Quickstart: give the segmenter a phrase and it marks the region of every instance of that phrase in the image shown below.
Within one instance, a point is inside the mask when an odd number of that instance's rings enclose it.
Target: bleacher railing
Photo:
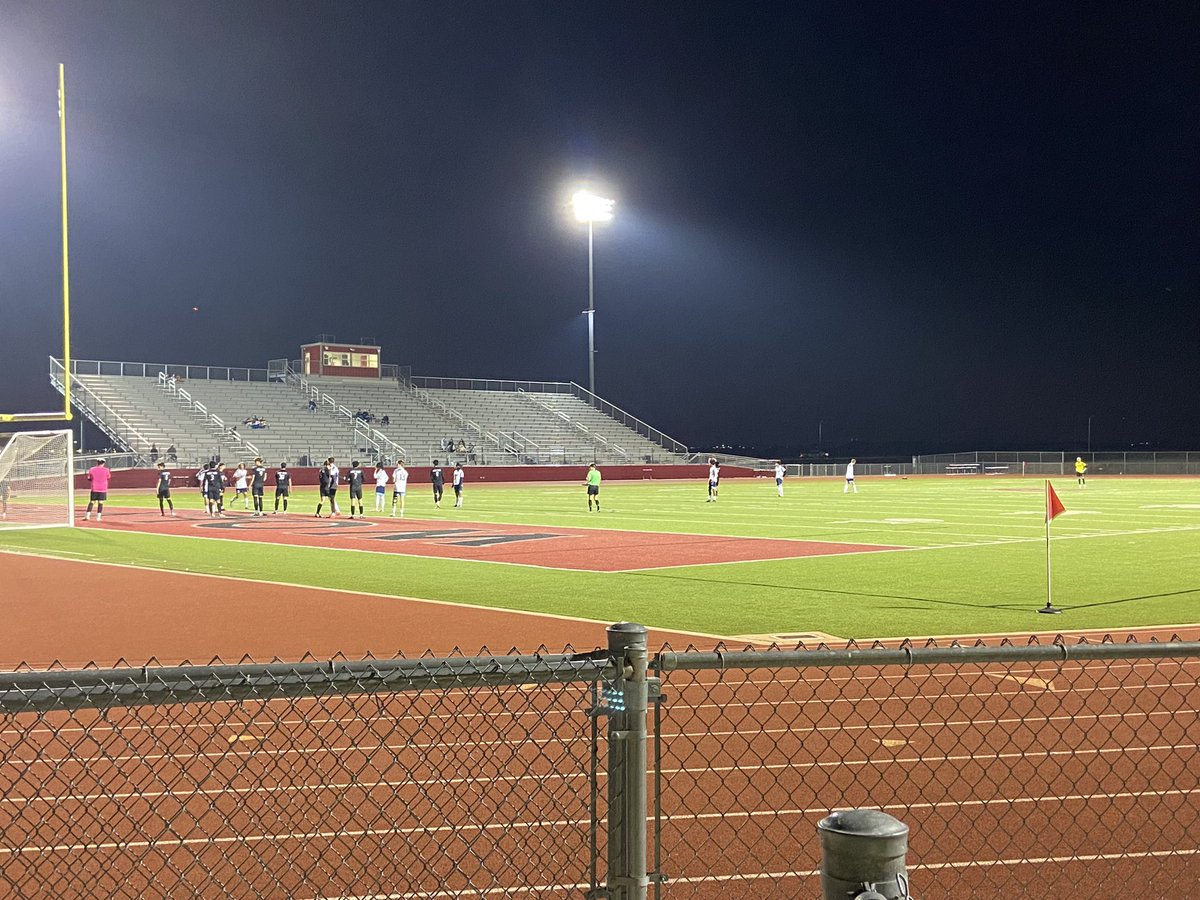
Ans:
[[[908,823],[912,896],[1057,898],[1184,897],[1200,879],[1195,833],[1200,826],[1200,642],[925,645],[649,651],[645,629],[620,622],[603,650],[525,655],[39,671],[0,674],[0,729],[5,753],[0,788],[0,889],[5,895],[104,898],[140,896],[469,898],[589,896],[623,900],[749,897],[782,900],[820,895],[816,823],[833,809],[880,807]]]
[[[72,404],[122,448],[144,459],[154,444],[119,414],[84,382],[77,382],[72,379]],[[61,393],[65,392],[64,381],[64,369],[61,360],[49,357],[49,376],[52,386]]]
[[[155,378],[161,373],[176,376],[177,380],[205,380],[251,382],[266,382],[280,379],[272,378],[272,372],[266,368],[228,367],[162,363],[95,360],[80,360],[72,359],[71,364],[73,375],[94,375]]]
[[[375,460],[389,463],[409,459],[408,451],[370,423],[360,418],[348,407],[340,403],[337,399],[314,384],[305,376],[289,371],[284,378],[284,383],[293,388],[322,411],[343,422],[351,428],[355,443],[352,453],[356,453],[360,450],[374,451]]]

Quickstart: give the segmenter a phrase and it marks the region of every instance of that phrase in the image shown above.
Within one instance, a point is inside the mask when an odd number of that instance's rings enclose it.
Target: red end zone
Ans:
[[[162,518],[157,512],[108,508],[103,523],[76,521],[83,527],[261,542],[300,546],[503,563],[574,570],[605,572],[906,549],[896,546],[777,539],[496,524],[440,520],[375,518],[359,519],[319,519],[301,514],[256,516],[237,511],[216,519],[190,511],[177,518]]]

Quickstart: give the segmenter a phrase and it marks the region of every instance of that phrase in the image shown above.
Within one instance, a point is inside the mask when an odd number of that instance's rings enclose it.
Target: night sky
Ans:
[[[1094,447],[1200,448],[1200,3],[515,2],[0,2],[0,309],[6,338],[0,373],[0,411],[55,406],[44,359],[58,350],[59,242],[57,63],[67,64],[74,353],[76,357],[261,366],[324,331],[346,341],[374,335],[391,361],[423,374],[586,381],[586,230],[571,219],[565,202],[578,183],[617,199],[616,221],[596,230],[597,392],[693,446],[740,443],[788,455],[816,449],[820,421],[826,449],[867,453],[951,449],[1082,448],[1091,415]]]

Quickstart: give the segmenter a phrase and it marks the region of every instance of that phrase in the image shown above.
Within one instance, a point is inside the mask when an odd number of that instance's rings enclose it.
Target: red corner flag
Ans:
[[[1046,523],[1050,522],[1059,515],[1065,512],[1065,507],[1055,492],[1050,481],[1046,480]]]

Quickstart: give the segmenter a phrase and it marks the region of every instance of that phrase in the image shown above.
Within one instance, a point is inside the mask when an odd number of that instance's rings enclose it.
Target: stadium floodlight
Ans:
[[[574,193],[571,200],[576,220],[588,225],[588,308],[584,311],[588,317],[589,367],[589,392],[595,396],[595,374],[594,359],[595,355],[594,334],[594,281],[593,228],[596,222],[608,222],[612,220],[615,201],[597,196],[586,190],[579,190]]]

